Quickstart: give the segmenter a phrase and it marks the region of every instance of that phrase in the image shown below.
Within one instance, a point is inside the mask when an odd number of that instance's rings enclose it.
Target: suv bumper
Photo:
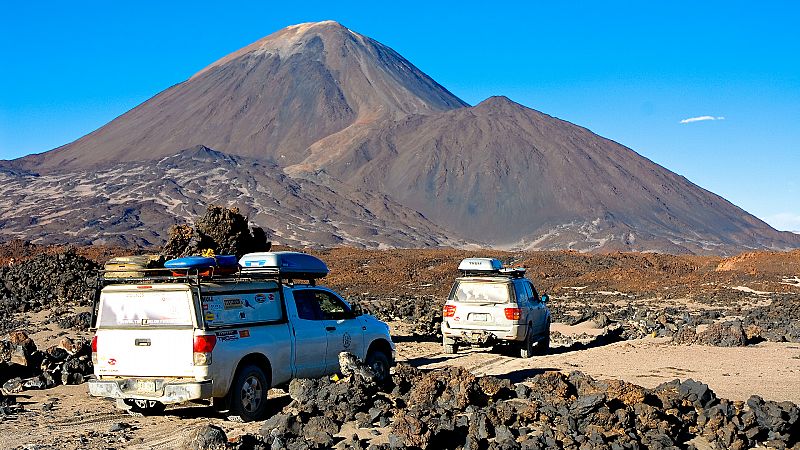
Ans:
[[[90,396],[120,399],[144,399],[157,401],[163,404],[172,404],[201,399],[207,399],[212,397],[212,381],[207,381],[167,382],[162,380],[115,379],[117,380],[92,380],[88,382]],[[140,387],[141,382],[150,383],[157,389],[144,389]]]
[[[526,326],[522,324],[514,324],[508,327],[474,328],[450,328],[446,321],[443,321],[441,328],[443,337],[447,340],[468,342],[478,344],[488,344],[494,341],[524,341],[526,334]]]

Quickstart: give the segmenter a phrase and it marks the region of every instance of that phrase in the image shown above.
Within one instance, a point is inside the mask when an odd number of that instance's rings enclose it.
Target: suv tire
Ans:
[[[450,344],[446,343],[443,343],[443,352],[446,354],[456,354],[458,351],[458,345],[455,343]]]
[[[541,338],[536,347],[537,354],[541,355],[545,355],[549,352],[550,344],[550,321],[548,320],[545,330],[544,336]]]
[[[263,371],[260,367],[253,365],[248,365],[240,369],[231,388],[230,394],[230,414],[227,419],[236,422],[248,422],[261,419],[265,415],[266,409],[266,403],[269,386],[267,379]]]
[[[524,341],[520,345],[520,358],[529,358],[533,356],[535,351],[533,337],[531,333],[532,325],[528,324]]]

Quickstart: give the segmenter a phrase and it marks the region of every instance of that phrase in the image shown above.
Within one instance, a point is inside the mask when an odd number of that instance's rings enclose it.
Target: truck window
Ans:
[[[303,289],[294,291],[293,293],[298,310],[298,314],[300,318],[310,320],[340,320],[353,318],[353,314],[349,307],[337,297],[328,292],[314,289]]]
[[[168,291],[148,290],[138,290],[136,291],[118,291],[102,292],[101,297],[101,309],[99,313],[98,327],[130,326],[192,326],[191,293],[187,290],[172,290]]]
[[[226,292],[208,292],[202,293],[202,304],[204,321],[208,327],[218,326],[243,325],[257,323],[278,321],[283,319],[283,311],[277,283],[270,282],[257,289],[251,289],[238,291],[234,290]]]
[[[299,319],[310,320],[323,320],[322,312],[320,309],[319,304],[313,292],[309,290],[295,290],[293,295],[298,312]]]

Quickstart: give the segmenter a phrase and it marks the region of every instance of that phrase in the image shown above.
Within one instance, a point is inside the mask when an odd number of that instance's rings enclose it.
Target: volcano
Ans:
[[[126,167],[137,167],[137,190],[142,188],[147,166],[164,168],[163,160],[186,161],[187,166],[174,165],[152,173],[175,184],[170,197],[155,182],[151,191],[138,194],[152,200],[147,209],[154,224],[144,219],[114,225],[114,237],[147,235],[147,242],[158,243],[170,223],[188,220],[180,214],[208,201],[232,205],[245,202],[254,217],[268,217],[272,223],[259,223],[288,244],[386,246],[476,245],[510,249],[571,249],[583,251],[646,251],[729,254],[747,249],[786,249],[800,247],[800,235],[776,230],[731,203],[625,147],[588,130],[497,96],[470,107],[389,47],[331,21],[289,26],[214,62],[185,81],[162,92],[90,134],[54,150],[5,163],[0,175],[10,187],[48,186],[48,215],[21,220],[13,203],[0,208],[4,222],[0,235],[24,236],[26,224],[71,216],[52,209],[62,198],[65,211],[76,194],[74,186],[60,189],[54,181],[80,174],[85,195],[97,194],[89,204],[115,206],[80,209],[81,219],[69,221],[82,231],[59,235],[53,226],[35,236],[41,240],[98,239],[109,218],[90,217],[115,211],[135,199],[127,192],[124,178],[112,189],[107,185],[92,187],[91,174],[122,173]],[[202,176],[181,151],[199,146],[230,162],[215,182],[241,186],[241,180],[262,180],[253,169],[268,171],[262,181],[272,189],[214,189],[214,196],[193,192],[186,184]],[[305,186],[284,211],[274,196],[280,186]],[[356,238],[346,232],[352,226],[361,230]],[[177,208],[175,202],[185,202],[194,206]],[[322,228],[326,238],[321,242],[316,238]]]

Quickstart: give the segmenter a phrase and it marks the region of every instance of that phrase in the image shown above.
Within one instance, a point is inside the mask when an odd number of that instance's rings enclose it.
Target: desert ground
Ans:
[[[743,254],[732,258],[631,254],[591,255],[569,252],[471,252],[456,250],[402,250],[382,251],[335,249],[316,253],[330,264],[331,273],[325,284],[337,289],[356,306],[390,323],[399,366],[409,365],[427,372],[459,366],[477,377],[492,376],[503,382],[535,385],[543,374],[580,372],[597,380],[621,380],[650,390],[676,379],[706,383],[717,397],[741,405],[756,394],[766,401],[800,404],[800,338],[798,317],[800,306],[800,252]],[[15,392],[16,404],[0,413],[0,448],[198,448],[192,434],[199,425],[213,424],[223,429],[230,448],[271,448],[264,422],[241,424],[228,421],[209,406],[189,404],[171,407],[161,416],[133,417],[115,409],[111,402],[87,396],[86,383]],[[454,355],[443,355],[437,330],[441,307],[460,258],[479,254],[498,257],[508,263],[528,267],[530,277],[541,293],[549,293],[554,322],[551,331],[551,350],[545,355],[523,360],[502,348],[467,348]],[[23,330],[40,349],[56,346],[65,335],[77,342],[92,335],[77,319],[89,306],[52,299],[36,306],[12,309],[6,304],[3,333]],[[346,421],[338,430],[338,448],[360,442],[361,447],[397,445],[389,439],[397,433],[397,415],[390,422],[365,426],[357,420]],[[27,247],[14,243],[0,247],[0,264],[6,267],[13,256],[15,265],[65,251],[62,247]],[[269,406],[276,414],[292,410],[293,400],[285,390],[272,389]],[[80,248],[75,255],[100,262],[126,250],[107,248]],[[725,448],[722,441],[700,435],[680,445],[701,448]],[[798,424],[796,416],[782,445],[796,445]],[[780,447],[778,440],[764,438],[760,445]],[[486,441],[498,446],[499,434]]]

